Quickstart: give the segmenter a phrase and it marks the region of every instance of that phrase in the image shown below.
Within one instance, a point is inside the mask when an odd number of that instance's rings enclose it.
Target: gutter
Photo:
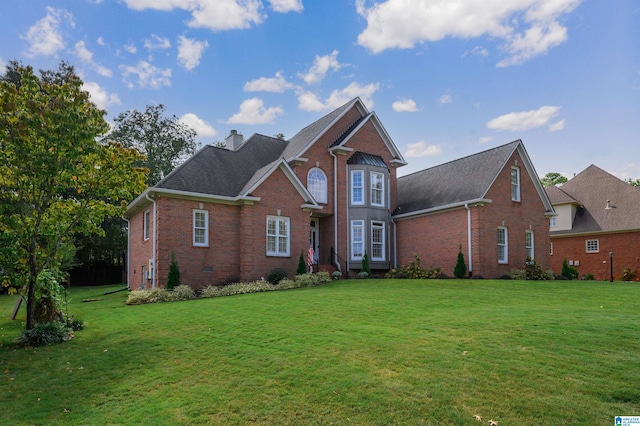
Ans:
[[[156,200],[149,197],[148,193],[144,195],[148,200],[152,202],[153,206],[153,215],[154,219],[153,222],[153,226],[152,251],[153,249],[152,256],[153,267],[152,271],[152,288],[156,288],[156,273],[157,269],[156,256],[156,246],[157,224],[157,207]]]
[[[412,217],[416,216],[427,215],[441,212],[445,211],[459,208],[463,208],[467,205],[474,205],[476,204],[481,205],[485,204],[492,203],[492,200],[484,198],[478,198],[470,200],[454,203],[442,206],[416,211],[400,214],[394,215],[394,219],[403,219]]]

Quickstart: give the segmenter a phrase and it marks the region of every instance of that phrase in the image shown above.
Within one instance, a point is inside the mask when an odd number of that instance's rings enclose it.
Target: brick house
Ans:
[[[637,209],[640,204],[640,188],[632,186],[594,165],[590,166],[560,187],[553,186],[546,189],[558,216],[550,222],[551,254],[551,266],[556,271],[561,271],[563,261],[566,257],[569,264],[577,269],[581,278],[592,273],[596,279],[610,280],[612,271],[614,279],[620,279],[624,269],[629,269],[638,276],[640,272],[640,214]]]
[[[304,128],[288,141],[256,134],[246,139],[234,130],[228,135],[226,148],[206,146],[157,184],[149,188],[128,206],[125,216],[129,223],[128,284],[131,289],[165,286],[172,252],[178,261],[183,282],[197,288],[238,280],[251,280],[266,276],[273,269],[282,268],[291,276],[296,271],[300,254],[313,247],[316,269],[348,271],[359,271],[366,251],[371,269],[385,271],[403,262],[416,250],[433,254],[436,246],[440,257],[429,258],[451,273],[460,243],[472,248],[474,271],[492,277],[524,263],[525,227],[536,234],[535,257],[545,264],[548,259],[548,249],[539,252],[539,245],[548,246],[548,224],[546,217],[552,209],[535,175],[530,161],[520,141],[495,149],[503,155],[501,166],[491,163],[491,174],[481,162],[473,163],[478,169],[466,170],[467,183],[478,182],[473,170],[480,170],[487,191],[458,206],[442,206],[442,214],[426,214],[406,197],[413,191],[402,190],[399,186],[412,184],[411,178],[397,178],[397,168],[407,164],[374,112],[369,112],[358,97]],[[508,230],[507,263],[497,263],[497,226]],[[467,242],[468,233],[458,236],[459,228],[468,224],[468,208],[473,211],[472,242]],[[518,170],[516,187],[521,200],[511,201],[512,170]],[[440,232],[436,233],[430,220],[450,222],[449,228],[439,224]],[[481,251],[480,244],[490,244],[491,249]],[[448,180],[448,190],[459,191]],[[484,262],[497,264],[492,266],[481,266]],[[427,241],[436,241],[433,246],[425,245]],[[478,154],[480,159],[494,156]],[[445,230],[457,233],[452,238]],[[437,192],[445,188],[431,186]],[[514,231],[521,228],[523,236]]]
[[[553,208],[543,188],[522,142],[518,140],[508,144],[398,178],[398,206],[393,216],[397,229],[397,258],[399,264],[408,264],[416,254],[420,256],[423,267],[441,267],[448,276],[453,275],[458,249],[462,248],[469,275],[496,278],[507,274],[511,269],[524,267],[527,256],[537,261],[545,270],[549,268],[549,218],[555,215]]]

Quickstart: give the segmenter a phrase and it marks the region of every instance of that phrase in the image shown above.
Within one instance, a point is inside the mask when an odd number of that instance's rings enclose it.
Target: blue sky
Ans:
[[[54,69],[63,58],[75,66],[96,104],[108,111],[107,120],[128,109],[144,110],[147,104],[165,103],[168,111],[196,129],[200,144],[223,140],[232,128],[249,137],[252,133],[293,135],[299,130],[357,95],[376,113],[409,164],[398,171],[401,176],[522,138],[540,176],[555,170],[570,177],[593,164],[621,178],[640,178],[640,2],[633,0],[600,1],[596,0],[353,0],[45,0],[2,0],[0,8],[0,70],[13,58],[39,69]]]

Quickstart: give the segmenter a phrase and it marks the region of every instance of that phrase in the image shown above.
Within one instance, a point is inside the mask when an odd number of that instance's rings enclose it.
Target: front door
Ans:
[[[315,218],[312,218],[310,224],[310,236],[309,247],[313,248],[314,254],[314,263],[318,265],[319,253],[319,219]]]

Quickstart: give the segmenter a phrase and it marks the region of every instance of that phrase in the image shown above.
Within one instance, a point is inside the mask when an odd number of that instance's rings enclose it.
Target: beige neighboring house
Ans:
[[[578,270],[580,279],[592,273],[596,279],[609,280],[613,272],[613,278],[617,280],[621,278],[625,268],[640,277],[640,188],[632,186],[593,164],[560,187],[553,186],[546,189],[548,195],[558,216],[550,221],[551,255],[551,267],[557,274],[561,271],[564,258]]]

